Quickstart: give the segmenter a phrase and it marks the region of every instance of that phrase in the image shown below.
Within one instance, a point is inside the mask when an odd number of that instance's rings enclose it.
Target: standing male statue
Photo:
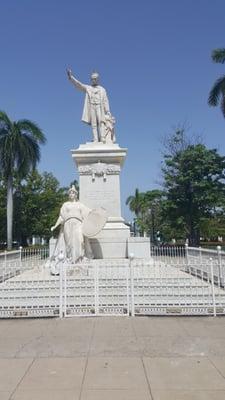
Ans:
[[[99,75],[96,71],[91,74],[91,85],[84,84],[79,81],[73,76],[72,71],[68,68],[67,72],[69,80],[80,90],[86,93],[82,117],[82,121],[87,123],[92,126],[93,138],[94,142],[99,142],[110,143],[115,142],[114,129],[114,125],[115,121],[110,112],[109,103],[106,91],[102,86],[98,85]]]

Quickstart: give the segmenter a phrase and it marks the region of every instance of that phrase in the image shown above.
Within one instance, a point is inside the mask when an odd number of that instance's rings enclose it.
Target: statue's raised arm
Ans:
[[[86,85],[82,84],[79,80],[76,79],[72,73],[72,70],[71,69],[67,69],[67,72],[68,78],[79,90],[86,91]]]
[[[115,142],[114,128],[114,124],[115,120],[110,113],[109,103],[106,91],[103,87],[98,84],[99,79],[99,75],[96,71],[91,74],[91,85],[84,84],[75,78],[73,74],[71,69],[67,69],[68,78],[74,85],[78,89],[86,92],[82,118],[82,121],[92,126],[93,138],[94,142],[98,142],[109,143]]]

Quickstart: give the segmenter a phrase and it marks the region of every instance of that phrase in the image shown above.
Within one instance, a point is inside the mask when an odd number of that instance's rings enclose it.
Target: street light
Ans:
[[[151,220],[151,242],[154,243],[155,241],[155,220],[154,207],[150,208],[148,210]]]

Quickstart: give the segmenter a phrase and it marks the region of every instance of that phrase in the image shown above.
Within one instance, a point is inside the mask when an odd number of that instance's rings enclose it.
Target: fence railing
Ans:
[[[25,271],[33,268],[43,264],[43,260],[46,260],[49,256],[49,247],[35,248],[24,248],[20,247],[19,250],[7,251],[0,253],[0,283],[8,279]]]
[[[130,309],[130,305],[129,298],[130,294],[129,277],[129,260],[117,262],[109,261],[103,262],[95,260],[84,264],[78,264],[75,269],[73,264],[70,265],[62,263],[60,267],[60,303],[62,306],[60,314],[68,317],[75,316],[102,315],[129,315]]]
[[[21,251],[21,256],[23,261],[30,260],[44,260],[48,258],[49,256],[49,247],[47,246],[39,248],[22,248]]]
[[[193,273],[194,275],[206,278],[208,277],[211,263],[211,261],[213,265],[214,277],[215,284],[220,285],[220,286],[224,285],[225,269],[225,252],[221,250],[221,246],[217,246],[217,250],[208,249],[200,247],[190,247],[187,245],[183,246],[151,246],[151,255],[155,262],[156,261],[162,262],[166,264],[187,271],[185,272]]]
[[[186,248],[185,246],[159,246],[151,245],[150,250],[151,248],[151,256],[155,261],[167,263],[174,266],[179,268],[185,264]]]
[[[45,265],[48,257],[48,249],[21,249],[17,252],[2,254],[0,258],[1,274],[0,299],[0,316],[39,316],[58,315],[63,316],[108,315],[165,315],[210,315],[225,314],[225,254],[220,248],[213,250],[187,247],[170,247],[152,248],[150,260],[145,260],[133,258],[121,260],[93,260],[80,264],[73,265],[61,262],[59,276],[53,276]]]
[[[22,256],[21,255],[22,248],[18,249],[20,250],[8,251],[4,251],[0,253],[0,265],[5,263],[10,260],[13,260],[18,259]]]
[[[59,316],[59,303],[60,291],[59,278],[58,276],[54,277],[45,268],[45,258],[44,260],[45,251],[41,248],[39,253],[36,249],[35,253],[24,251],[20,248],[20,257],[14,253],[14,257],[7,257],[7,263],[2,265],[1,273],[0,296],[0,318],[38,317],[51,316]]]
[[[21,260],[22,248],[18,249],[20,250],[9,251],[5,251],[1,253],[0,254],[0,282],[2,282],[7,279],[8,279],[16,274],[20,270],[21,264]],[[9,268],[9,265],[15,267],[13,273],[10,266]]]
[[[186,249],[186,263],[187,269],[191,274],[193,270],[197,271],[197,274],[206,277],[209,275],[209,270],[213,265],[213,274],[215,283],[219,286],[224,287],[225,270],[225,252],[221,250],[221,246],[217,246],[217,250],[213,250],[209,249],[188,247]]]

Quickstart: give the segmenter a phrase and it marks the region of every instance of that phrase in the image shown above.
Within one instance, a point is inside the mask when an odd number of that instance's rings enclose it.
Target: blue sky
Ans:
[[[190,127],[190,132],[202,135],[207,146],[217,148],[221,154],[225,154],[225,121],[219,108],[209,108],[207,104],[208,93],[214,81],[225,72],[224,65],[214,64],[211,60],[211,51],[216,48],[225,47],[225,0],[95,0],[38,0],[1,0],[1,14],[0,35],[1,39],[0,74],[0,109],[5,110],[12,119],[28,118],[38,123],[47,137],[47,143],[42,149],[42,157],[39,170],[53,172],[62,185],[67,185],[77,176],[69,150],[91,139],[91,129],[80,121],[83,104],[83,94],[79,92],[68,82],[65,72],[67,66],[71,67],[75,75],[84,83],[88,83],[90,74],[94,68],[100,72],[102,86],[107,89],[112,113],[116,118],[116,133],[119,146],[128,148],[128,154],[121,177],[121,194],[123,215],[128,219],[132,218],[125,204],[126,198],[138,188],[142,191],[158,187],[160,179],[161,145],[161,138],[179,124],[187,123]]]

